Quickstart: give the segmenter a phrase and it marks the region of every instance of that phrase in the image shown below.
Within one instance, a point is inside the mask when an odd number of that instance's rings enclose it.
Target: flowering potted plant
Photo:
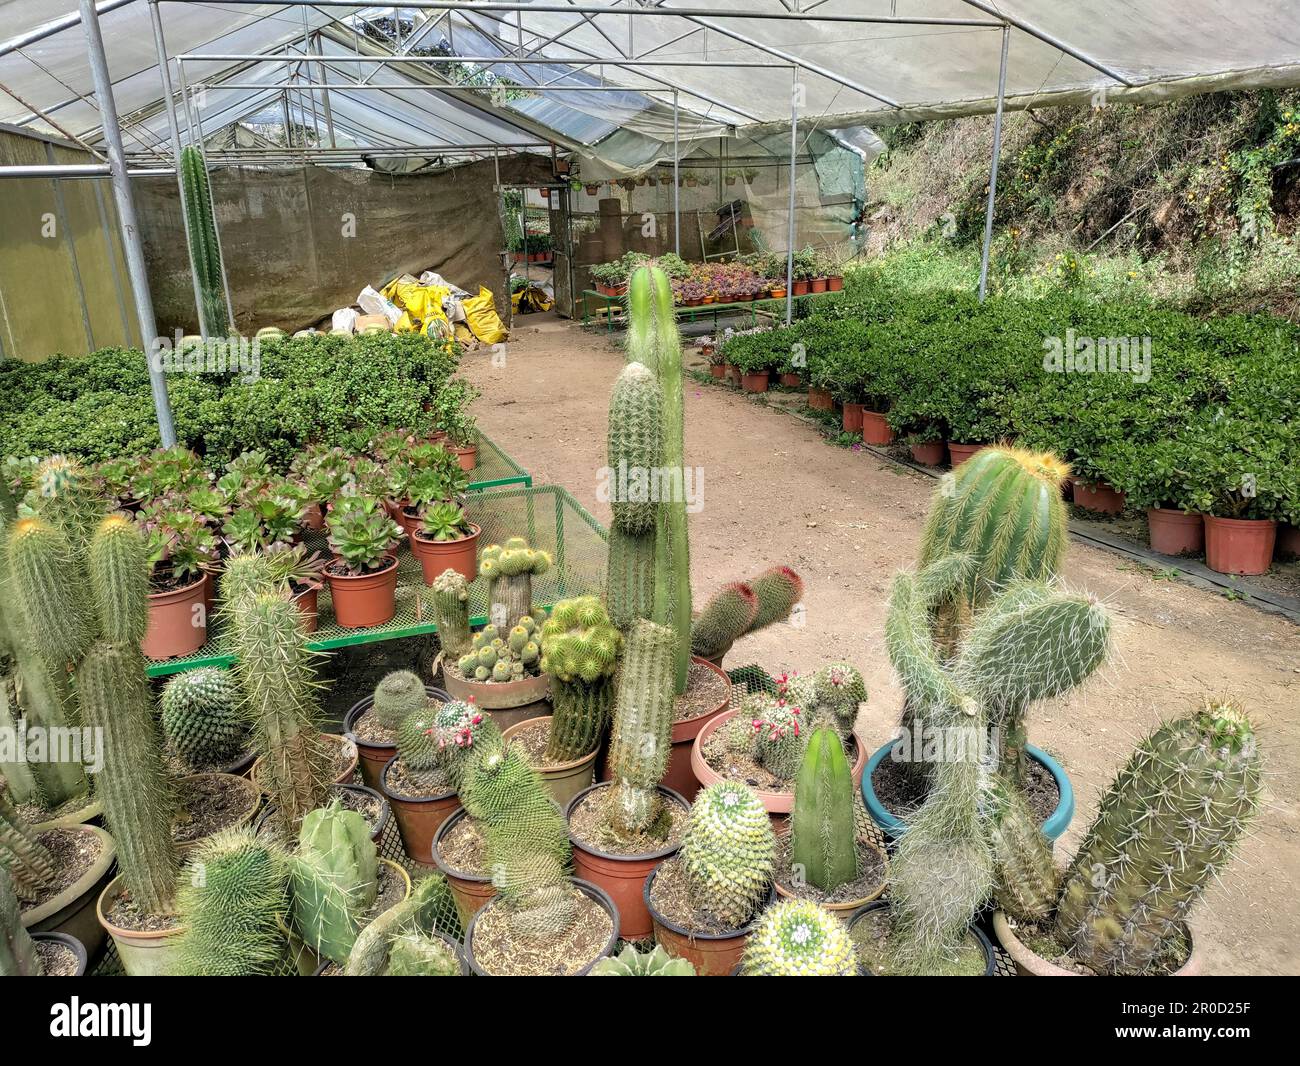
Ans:
[[[385,623],[395,615],[395,594],[397,583],[397,558],[393,553],[403,534],[401,527],[390,517],[378,498],[345,493],[336,500],[327,522],[330,546],[336,558],[324,568],[324,574],[332,595],[336,620],[346,628],[361,628]]]
[[[455,502],[435,502],[423,512],[422,522],[411,531],[411,550],[421,565],[426,585],[431,585],[447,569],[453,569],[464,575],[467,581],[473,581],[477,576],[477,545],[481,528],[470,522],[462,506]]]

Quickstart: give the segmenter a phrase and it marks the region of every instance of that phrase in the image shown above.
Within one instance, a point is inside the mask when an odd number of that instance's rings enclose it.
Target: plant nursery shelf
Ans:
[[[769,298],[746,301],[701,304],[696,306],[676,305],[674,311],[678,321],[694,321],[712,316],[715,322],[720,314],[749,313],[752,325],[757,325],[760,316],[775,321],[781,314],[787,297]],[[620,322],[626,319],[625,297],[608,295],[595,290],[582,290],[582,325],[586,326],[603,320],[609,333],[614,331],[616,321]],[[819,298],[830,293],[811,293],[793,298],[796,303]],[[592,310],[592,302],[601,305]]]

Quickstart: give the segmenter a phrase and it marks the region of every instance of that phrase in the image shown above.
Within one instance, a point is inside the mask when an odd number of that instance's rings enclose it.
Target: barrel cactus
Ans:
[[[686,875],[691,902],[702,912],[728,928],[740,928],[749,923],[770,893],[775,861],[776,840],[767,811],[753,791],[743,784],[723,780],[700,791],[692,805],[679,856]]]
[[[551,555],[543,550],[531,548],[523,537],[511,537],[503,545],[489,544],[482,549],[479,560],[479,573],[489,581],[489,620],[501,632],[510,632],[525,617],[532,613],[532,578],[546,573],[552,565]]]
[[[672,685],[673,656],[678,639],[671,629],[646,620],[637,621],[630,632],[619,685],[610,750],[610,762],[614,779],[613,796],[609,811],[614,832],[629,835],[651,831],[663,808],[657,788],[666,770],[670,754],[674,703]]]
[[[346,963],[361,925],[361,917],[377,898],[378,857],[368,823],[359,813],[343,808],[337,797],[327,807],[310,812],[302,821],[297,853],[291,861],[292,921],[295,930],[305,943],[319,954],[341,964]]]
[[[161,719],[164,732],[178,754],[192,768],[205,768],[227,764],[241,754],[247,742],[247,725],[239,710],[240,695],[238,687],[229,671],[213,667],[204,667],[175,674],[164,686],[161,697]]]
[[[1058,906],[1055,931],[1076,958],[1100,974],[1139,974],[1147,971],[1175,937],[1210,879],[1223,870],[1259,805],[1262,767],[1253,727],[1238,705],[1227,701],[1210,701],[1194,715],[1165,724],[1140,743],[1100,802],[1099,813],[1069,870]]]
[[[591,976],[696,976],[695,969],[689,961],[669,956],[662,947],[657,945],[648,953],[639,953],[634,946],[628,943],[618,955],[600,960],[590,971]]]
[[[499,750],[503,743],[501,731],[491,716],[468,703],[457,701],[449,701],[436,709],[433,720],[437,750],[436,757],[439,766],[453,788],[459,791],[472,764],[491,752]]]
[[[779,902],[764,913],[747,941],[742,966],[742,976],[857,976],[856,950],[846,927],[834,914],[810,901],[787,899]]]
[[[429,701],[426,689],[421,678],[410,670],[389,672],[376,687],[373,696],[373,708],[380,725],[387,730],[396,731],[407,717],[425,709]]]
[[[614,696],[613,680],[622,648],[622,635],[612,624],[603,605],[597,597],[590,596],[565,600],[556,604],[540,631],[541,669],[550,676],[553,713],[545,759],[553,763],[566,762],[581,758],[595,750],[609,716]]]
[[[858,876],[857,838],[854,813],[854,788],[850,769],[841,740],[834,730],[821,727],[811,737],[797,776],[790,826],[790,860],[792,870],[805,882],[828,894]]]
[[[448,568],[434,580],[429,593],[439,640],[445,656],[452,660],[458,659],[468,651],[471,643],[469,616],[469,584],[464,575],[456,570]]]
[[[825,723],[833,726],[845,741],[852,734],[861,705],[868,698],[865,682],[860,672],[851,664],[844,662],[835,662],[818,668],[813,678],[816,720],[818,724]]]
[[[808,737],[802,727],[801,709],[778,699],[768,698],[750,723],[756,735],[755,752],[756,761],[776,777],[791,781],[798,772]]]

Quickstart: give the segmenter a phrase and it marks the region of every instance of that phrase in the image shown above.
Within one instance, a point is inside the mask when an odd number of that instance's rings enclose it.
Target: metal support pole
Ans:
[[[322,103],[328,138],[331,149],[337,147],[330,95],[328,88],[324,88],[322,92]],[[328,84],[327,70],[324,63],[318,63],[318,70],[322,84]],[[314,49],[317,55],[323,54],[323,48],[319,32],[314,37]]]
[[[979,298],[982,303],[986,296],[989,265],[1002,136],[1003,115],[1008,59],[1010,27],[1005,25],[1002,32],[999,78],[994,125],[991,168],[983,242],[979,286]]]
[[[195,251],[191,243],[191,227],[182,171],[182,150],[161,16],[156,0],[151,0],[149,7],[155,46],[172,144],[187,251],[191,268],[191,277],[197,318],[200,333],[206,342],[209,336],[208,325],[205,319],[201,291],[197,273],[193,268],[195,260]]]
[[[121,134],[96,6],[94,0],[79,0],[82,23],[95,93],[100,111],[124,252],[133,293],[140,332],[148,363],[148,369],[162,446],[171,447],[177,442],[169,403],[166,379],[160,364],[153,358],[157,339],[157,326],[148,281],[147,270],[127,170]]]
[[[793,261],[797,236],[797,227],[795,210],[796,200],[796,178],[798,134],[799,70],[796,66],[792,71],[791,104],[791,137],[789,167],[788,232],[786,309],[785,319],[786,325],[791,325],[793,314]]]
[[[680,119],[678,97],[678,92],[674,89],[673,94],[673,201],[675,253],[680,257],[681,253],[680,212]]]

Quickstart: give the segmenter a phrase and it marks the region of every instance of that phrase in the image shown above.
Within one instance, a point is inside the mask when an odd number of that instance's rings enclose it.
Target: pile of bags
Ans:
[[[486,344],[497,344],[509,336],[495,309],[492,292],[483,286],[476,296],[448,282],[435,272],[426,271],[418,279],[409,274],[403,274],[378,291],[367,285],[356,298],[361,312],[352,307],[336,310],[331,318],[334,331],[359,332],[379,330],[395,332],[417,332],[439,339],[455,338],[463,344],[476,340]]]

